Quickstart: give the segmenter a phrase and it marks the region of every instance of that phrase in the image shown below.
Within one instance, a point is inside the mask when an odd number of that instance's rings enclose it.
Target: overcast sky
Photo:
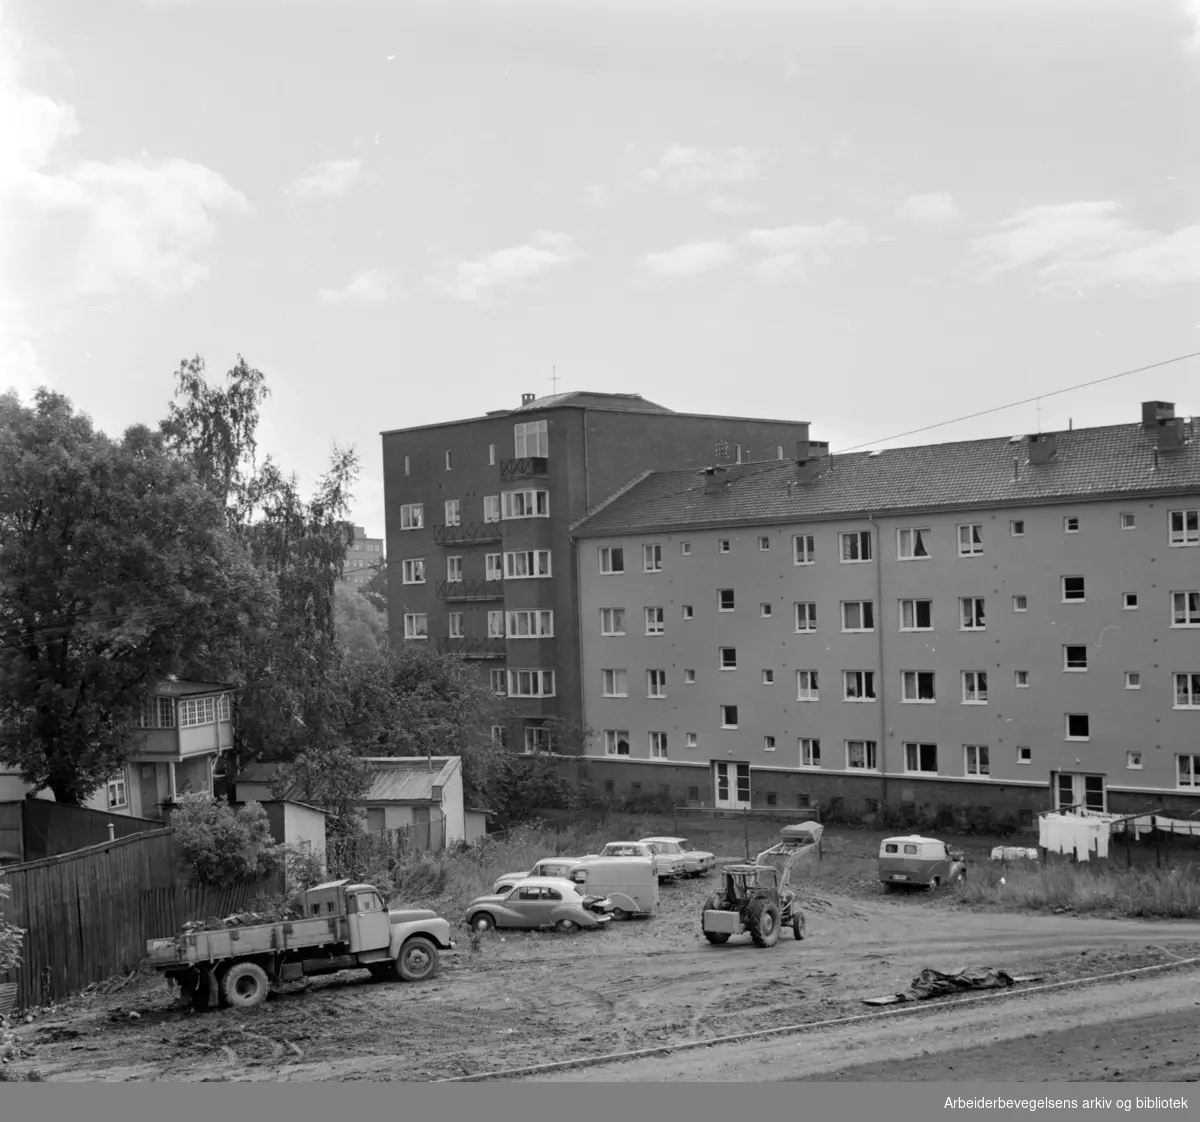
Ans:
[[[888,2],[546,3],[367,0],[3,0],[0,69],[0,176],[4,239],[0,288],[0,386],[53,385],[110,431],[163,416],[180,359],[199,353],[217,378],[243,353],[272,386],[262,444],[311,484],[336,441],[358,446],[364,466],[355,517],[383,535],[380,430],[480,414],[556,388],[640,393],[677,410],[804,419],[837,449],[1200,349],[1200,0]],[[1181,412],[1200,411],[1200,359],[1043,402],[1041,428],[1132,422],[1144,397],[1176,400]],[[1033,404],[901,442],[960,439],[1037,429]]]

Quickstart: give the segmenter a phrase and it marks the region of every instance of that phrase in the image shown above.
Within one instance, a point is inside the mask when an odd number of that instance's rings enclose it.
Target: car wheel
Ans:
[[[941,882],[939,877],[933,876],[929,884],[929,890],[932,892],[937,890],[940,886]]]
[[[424,981],[432,978],[437,973],[439,962],[438,950],[431,940],[423,936],[412,936],[403,945],[395,963],[395,970],[400,979],[407,982]]]
[[[556,930],[561,933],[571,933],[578,929],[579,925],[576,922],[569,919],[560,919],[556,925]]]
[[[234,1008],[248,1008],[261,1004],[266,1001],[269,991],[269,981],[266,972],[255,962],[240,962],[234,964],[226,971],[221,984],[222,995],[227,1005]]]
[[[493,918],[489,913],[481,912],[472,917],[469,924],[473,931],[480,932],[486,932],[495,930],[496,925]]]

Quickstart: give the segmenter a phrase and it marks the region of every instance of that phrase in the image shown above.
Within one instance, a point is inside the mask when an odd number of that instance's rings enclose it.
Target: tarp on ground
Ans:
[[[921,1000],[974,990],[1005,989],[1015,984],[1038,980],[1036,975],[1011,975],[1005,971],[994,967],[972,966],[949,972],[938,971],[930,968],[923,969],[913,981],[909,990],[905,992],[864,999],[864,1003],[874,1005],[884,1005]]]

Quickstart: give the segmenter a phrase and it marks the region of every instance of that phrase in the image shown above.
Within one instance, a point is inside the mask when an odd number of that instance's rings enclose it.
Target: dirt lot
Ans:
[[[902,990],[922,968],[991,965],[1053,981],[1200,956],[1200,925],[976,912],[957,905],[951,893],[887,896],[863,877],[834,885],[818,880],[805,890],[808,936],[798,943],[787,932],[774,949],[756,949],[748,940],[712,947],[700,937],[698,915],[712,878],[663,886],[663,909],[655,920],[614,923],[605,932],[568,935],[498,934],[485,937],[477,954],[460,928],[458,952],[445,956],[440,977],[423,985],[372,983],[361,973],[347,972],[277,996],[256,1010],[196,1014],[171,1004],[174,992],[153,978],[109,996],[79,999],[18,1029],[24,1054],[10,1069],[36,1069],[48,1080],[421,1080],[440,1079],[867,1012],[861,998]],[[1130,1050],[1167,1073],[1146,1078],[1194,1078],[1200,974],[1185,968],[1113,986],[1083,988],[919,1012],[842,1030],[814,1033],[681,1053],[615,1069],[586,1069],[558,1075],[558,1079],[927,1078],[939,1076],[949,1048],[959,1051],[964,1071],[993,1075],[1012,1061],[1025,1079],[1066,1078],[1063,1067],[1133,1071]],[[1122,1009],[1119,1028],[1090,1037],[1087,1024],[1113,1020],[1114,999]],[[1034,1021],[1040,1033],[1057,1033],[1053,1048],[1025,1039]],[[1136,1021],[1154,1014],[1151,1037]]]

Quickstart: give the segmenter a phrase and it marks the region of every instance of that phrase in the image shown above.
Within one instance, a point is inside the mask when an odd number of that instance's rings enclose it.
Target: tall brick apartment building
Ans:
[[[731,464],[787,454],[810,434],[807,423],[680,413],[631,394],[570,392],[537,399],[527,393],[519,406],[468,419],[383,432],[390,641],[428,643],[476,661],[497,691],[513,699],[521,727],[511,730],[516,744],[532,751],[543,745],[545,718],[559,716],[578,721],[581,717],[576,572],[569,526],[648,470]]]
[[[621,796],[659,793],[725,807],[835,805],[866,814],[883,805],[1023,812],[1078,805],[1127,813],[1160,808],[1186,815],[1200,809],[1200,435],[1169,403],[1146,402],[1141,423],[830,456],[803,445],[786,461],[653,473],[617,496],[576,527],[585,721],[599,732],[586,766],[592,784]]]

